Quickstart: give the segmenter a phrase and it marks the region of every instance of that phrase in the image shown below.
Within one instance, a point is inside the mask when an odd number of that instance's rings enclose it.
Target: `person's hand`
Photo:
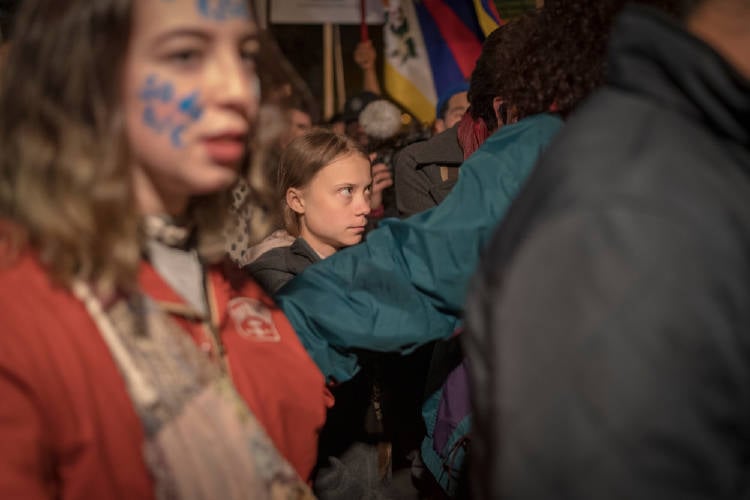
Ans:
[[[387,188],[393,185],[393,177],[390,168],[383,162],[373,165],[372,170],[372,185],[370,203],[371,209],[376,209],[382,206],[383,200],[383,191]]]
[[[375,68],[376,56],[376,51],[371,40],[362,42],[359,42],[354,51],[354,60],[356,63],[363,71]]]

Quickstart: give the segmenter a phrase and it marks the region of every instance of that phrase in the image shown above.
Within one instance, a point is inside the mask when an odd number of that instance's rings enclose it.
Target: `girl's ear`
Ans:
[[[303,215],[305,211],[305,206],[302,191],[296,188],[289,188],[286,193],[286,204],[290,207],[292,211],[299,215]]]

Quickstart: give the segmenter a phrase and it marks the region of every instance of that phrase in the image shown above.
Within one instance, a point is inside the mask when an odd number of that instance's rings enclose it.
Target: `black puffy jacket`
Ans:
[[[469,300],[465,347],[470,361],[475,410],[472,468],[474,495],[480,499],[749,499],[750,487],[750,81],[738,73],[710,47],[658,13],[641,8],[624,12],[613,35],[609,62],[610,82],[575,113],[548,149],[488,249]]]

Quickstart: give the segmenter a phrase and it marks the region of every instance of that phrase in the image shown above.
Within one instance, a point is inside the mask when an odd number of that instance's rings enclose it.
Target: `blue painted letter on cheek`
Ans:
[[[140,93],[140,98],[144,104],[143,119],[144,123],[158,133],[160,133],[168,126],[167,117],[164,116],[163,109],[172,99],[174,91],[172,85],[168,83],[159,83],[157,79],[154,75],[149,75]]]
[[[215,20],[220,21],[238,18],[248,18],[249,14],[247,0],[197,0],[197,7],[199,12],[205,17]]]
[[[164,132],[168,135],[173,146],[180,149],[183,145],[182,134],[187,128],[201,118],[203,110],[199,102],[199,93],[195,91],[182,98],[177,98],[172,84],[168,82],[160,82],[156,76],[149,74],[139,96],[144,105],[142,117],[143,123],[160,135]]]
[[[198,101],[199,93],[196,91],[181,99],[178,103],[178,109],[181,119],[179,124],[173,128],[170,135],[172,144],[176,147],[182,147],[182,133],[189,125],[199,120],[202,115],[203,111]]]

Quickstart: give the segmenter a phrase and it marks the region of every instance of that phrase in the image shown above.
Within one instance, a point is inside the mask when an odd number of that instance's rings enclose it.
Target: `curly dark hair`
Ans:
[[[579,102],[604,82],[608,41],[616,17],[628,0],[546,0],[544,8],[540,11],[534,24],[525,37],[525,43],[515,61],[519,64],[507,74],[500,94],[513,106],[519,119],[532,115],[553,110],[566,117]],[[701,0],[637,0],[638,3],[658,8],[678,17],[685,17]]]
[[[555,109],[564,117],[588,94],[603,83],[607,41],[616,14],[624,4],[626,0],[546,0],[544,8],[540,11],[535,24],[527,35],[526,43],[519,54],[520,66],[517,71],[510,72],[504,86],[504,97],[513,105],[519,119]]]
[[[514,72],[520,63],[518,59],[536,16],[536,12],[531,12],[498,28],[489,35],[482,46],[482,50],[471,76],[469,89],[467,97],[470,104],[469,112],[474,119],[483,119],[490,130],[494,130],[498,125],[493,106],[494,97],[505,95],[504,85],[509,73]]]

